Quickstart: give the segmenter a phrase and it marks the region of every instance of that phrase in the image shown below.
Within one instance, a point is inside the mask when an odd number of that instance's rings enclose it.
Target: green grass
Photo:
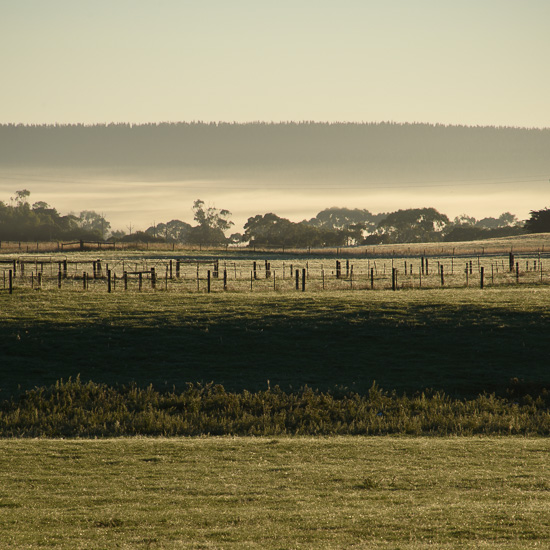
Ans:
[[[187,382],[216,382],[233,391],[266,389],[268,382],[286,390],[306,385],[324,390],[340,386],[365,393],[375,380],[383,389],[412,392],[432,388],[457,396],[474,396],[484,391],[504,392],[513,377],[537,387],[549,386],[550,377],[547,366],[550,358],[550,289],[544,285],[518,288],[379,291],[333,291],[329,292],[178,294],[170,292],[105,292],[17,290],[13,295],[0,292],[0,398],[6,398],[26,389],[52,384],[60,378],[77,377],[113,385],[134,382],[143,387],[151,383],[158,389],[184,389]]]
[[[0,440],[0,469],[3,473],[0,494],[0,538],[3,548],[164,548],[384,548],[413,550],[423,548],[482,548],[505,549],[545,548],[550,545],[550,473],[548,469],[550,442],[545,439],[494,438],[411,438],[247,438],[90,440],[84,441],[39,440]]]
[[[277,387],[254,393],[245,391],[238,393],[227,392],[221,385],[190,386],[183,392],[157,392],[152,387],[141,389],[134,386],[115,388],[90,382],[84,384],[78,379],[26,392],[20,398],[0,403],[0,437],[82,437],[244,435],[266,436],[281,435],[384,435],[390,434],[443,436],[452,435],[550,435],[550,392],[543,390],[539,396],[521,395],[517,387],[505,398],[483,395],[471,400],[452,399],[440,393],[410,397],[387,393],[373,385],[366,395],[338,392],[324,393],[307,389],[287,394]]]

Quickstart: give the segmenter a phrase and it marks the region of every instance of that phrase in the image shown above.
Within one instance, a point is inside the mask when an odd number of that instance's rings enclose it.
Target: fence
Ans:
[[[549,284],[550,277],[545,268],[550,254],[516,255],[511,254],[501,256],[392,258],[342,259],[321,258],[315,259],[294,258],[269,260],[230,259],[117,257],[91,259],[67,255],[37,256],[23,256],[0,259],[0,289],[10,292],[19,289],[71,289],[87,291],[155,291],[159,290],[179,292],[276,292],[338,290],[398,290],[416,288],[484,288],[508,286]]]

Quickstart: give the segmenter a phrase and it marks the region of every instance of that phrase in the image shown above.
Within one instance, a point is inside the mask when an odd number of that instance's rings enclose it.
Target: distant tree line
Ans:
[[[87,169],[108,169],[131,173],[150,168],[156,173],[171,171],[179,176],[245,174],[255,177],[260,168],[264,174],[284,168],[300,175],[300,180],[317,181],[324,178],[357,181],[357,174],[361,174],[361,184],[366,179],[380,180],[380,174],[388,174],[392,180],[397,176],[414,177],[471,177],[471,173],[492,173],[496,177],[508,177],[512,174],[546,174],[550,168],[550,129],[453,126],[437,124],[287,122],[283,123],[227,123],[177,122],[171,123],[136,124],[121,123],[105,124],[34,125],[0,124],[0,166],[34,168],[60,167],[77,169],[80,174]]]
[[[14,196],[10,200],[8,205],[0,200],[0,240],[40,241],[47,240],[66,240],[81,239],[91,241],[105,240],[110,231],[110,223],[101,215],[88,209],[77,214],[60,215],[55,208],[42,201],[35,202],[31,207],[29,201],[30,191],[23,189],[15,192]]]
[[[205,202],[197,198],[192,207],[195,226],[177,219],[153,225],[145,230],[127,234],[122,231],[111,231],[111,224],[102,215],[90,210],[83,211],[78,214],[60,215],[55,208],[42,201],[29,204],[30,191],[24,189],[15,192],[8,205],[0,200],[0,240],[65,240],[69,239],[156,242],[172,242],[192,244],[244,244],[280,247],[327,247],[418,242],[455,242],[517,235],[522,233],[550,232],[550,212],[549,208],[531,211],[529,220],[522,222],[509,212],[502,213],[498,218],[488,217],[478,220],[464,214],[451,220],[445,215],[432,208],[406,209],[388,213],[374,214],[365,209],[331,208],[324,209],[313,218],[299,222],[292,222],[273,213],[259,214],[249,218],[244,226],[244,233],[227,234],[234,224],[230,219],[231,211],[205,206]]]

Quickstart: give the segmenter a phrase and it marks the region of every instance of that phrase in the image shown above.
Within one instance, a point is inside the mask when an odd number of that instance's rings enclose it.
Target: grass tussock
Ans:
[[[278,387],[256,392],[227,392],[222,385],[190,385],[182,392],[159,393],[151,386],[143,390],[135,385],[116,387],[91,382],[84,383],[79,378],[28,391],[18,398],[3,402],[0,407],[0,437],[85,437],[240,435],[270,436],[279,435],[432,435],[436,436],[459,435],[550,435],[550,392],[542,388],[536,397],[511,392],[507,397],[485,394],[473,399],[454,399],[440,392],[426,392],[413,396],[390,394],[374,385],[366,395],[340,390],[320,392],[307,387],[295,392],[284,392]]]

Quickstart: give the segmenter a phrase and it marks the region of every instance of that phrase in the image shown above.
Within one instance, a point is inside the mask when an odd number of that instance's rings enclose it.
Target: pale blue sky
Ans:
[[[281,0],[267,2],[260,0],[189,1],[181,0],[0,0],[0,59],[3,79],[0,88],[0,123],[66,123],[186,121],[278,121],[285,120],[437,122],[451,124],[550,127],[550,0],[343,0],[337,1]]]

